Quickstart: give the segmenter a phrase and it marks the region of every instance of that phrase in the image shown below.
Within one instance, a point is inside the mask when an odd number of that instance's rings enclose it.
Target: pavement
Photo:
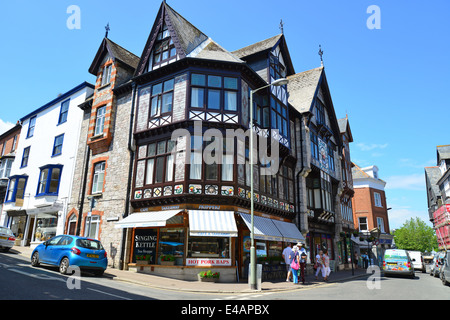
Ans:
[[[118,281],[122,281],[154,288],[177,291],[211,293],[241,293],[256,292],[250,288],[248,282],[220,283],[208,283],[196,281],[190,281],[174,279],[166,277],[134,272],[112,268],[107,268],[103,277]],[[352,270],[344,270],[331,273],[327,282],[323,281],[321,275],[317,281],[313,273],[305,276],[305,284],[295,284],[284,280],[264,281],[261,284],[261,292],[285,291],[298,290],[322,286],[331,283],[350,281],[357,278],[363,277],[368,275],[365,269],[357,269],[352,272]],[[9,253],[18,254],[25,257],[30,258],[32,250],[30,247],[22,247],[14,246]]]

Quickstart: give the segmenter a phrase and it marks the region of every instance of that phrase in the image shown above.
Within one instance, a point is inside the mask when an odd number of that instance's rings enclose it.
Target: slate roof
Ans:
[[[210,38],[208,40],[208,44],[197,54],[193,57],[197,58],[215,60],[226,61],[230,62],[245,63],[243,60],[239,59],[239,58],[222,47]]]
[[[232,52],[235,55],[239,58],[241,58],[249,56],[263,51],[272,49],[282,36],[282,34],[280,34],[258,42]]]
[[[186,56],[190,53],[202,43],[209,38],[203,33],[167,4],[168,3],[163,2],[162,6],[165,6],[165,11],[175,32],[185,54]]]
[[[437,146],[438,164],[441,160],[446,159],[450,159],[450,145],[443,145]]]
[[[290,76],[287,77],[289,81],[288,86],[289,97],[288,101],[295,109],[301,113],[303,113],[311,110],[313,101],[316,93],[323,70],[323,67],[320,67],[313,69]]]
[[[438,166],[433,166],[431,167],[425,167],[425,174],[426,178],[429,182],[433,192],[436,195],[440,195],[440,191],[439,187],[437,183],[440,179],[442,176],[440,169]]]
[[[97,71],[103,58],[104,54],[109,53],[114,60],[118,60],[131,68],[135,70],[139,62],[140,58],[137,56],[111,40],[105,37],[102,42],[90,67],[89,70],[90,73],[96,76],[97,75]]]
[[[341,134],[345,133],[348,129],[349,141],[349,142],[353,142],[353,139],[349,123],[348,118],[349,117],[344,117],[346,118],[337,119],[340,131]]]

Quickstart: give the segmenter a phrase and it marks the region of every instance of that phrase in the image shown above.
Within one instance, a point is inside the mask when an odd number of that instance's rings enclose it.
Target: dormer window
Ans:
[[[176,56],[176,51],[174,43],[170,36],[169,32],[166,25],[164,25],[162,31],[158,34],[157,39],[154,45],[153,54],[153,66],[159,65],[173,57]]]

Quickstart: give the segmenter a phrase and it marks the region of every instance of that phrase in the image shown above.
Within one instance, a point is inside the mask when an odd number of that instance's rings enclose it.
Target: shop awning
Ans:
[[[134,213],[130,215],[124,219],[120,221],[115,223],[115,228],[127,228],[150,227],[162,227],[166,225],[166,221],[176,215],[183,210],[176,210],[156,211],[150,212],[138,213]]]
[[[262,240],[283,241],[283,236],[278,229],[274,223],[272,219],[262,217],[254,215],[254,238],[257,239]],[[249,230],[251,230],[251,215],[244,213],[239,213],[242,218],[246,224]]]
[[[189,210],[189,220],[190,236],[224,237],[238,237],[238,232],[234,215],[234,211],[220,211],[198,210]]]
[[[281,221],[276,220],[272,220],[282,235],[285,242],[290,242],[294,243],[298,242],[305,241],[304,237],[298,229],[296,225],[292,223]]]
[[[369,246],[369,243],[365,240],[361,241],[360,239],[359,241],[359,236],[357,239],[356,237],[352,235],[351,238],[352,241],[359,246],[361,246],[365,247]]]

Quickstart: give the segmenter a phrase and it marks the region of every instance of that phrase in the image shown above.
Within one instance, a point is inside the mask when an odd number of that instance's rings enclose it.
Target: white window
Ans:
[[[104,67],[102,77],[102,86],[107,84],[110,83],[112,65],[111,64],[109,65]]]
[[[95,130],[94,134],[95,136],[99,135],[103,133],[104,127],[105,116],[106,106],[105,106],[97,108],[97,112],[95,126]]]
[[[374,194],[375,206],[379,207],[383,207],[382,204],[381,200],[381,196],[380,193],[374,192]]]
[[[359,228],[360,232],[364,231],[368,231],[367,217],[359,217]]]
[[[92,190],[92,194],[97,193],[101,193],[103,189],[104,176],[105,170],[105,162],[101,162],[96,164],[94,168],[94,172]]]
[[[3,159],[0,163],[0,179],[4,179],[8,178],[10,174],[11,168],[13,161],[13,159],[11,159],[5,158],[7,159]]]
[[[377,223],[378,229],[380,229],[382,233],[385,233],[384,224],[384,219],[380,217],[377,217]]]
[[[85,227],[84,231],[85,237],[91,238],[94,239],[98,239],[99,228],[100,222],[100,216],[96,215],[92,215],[94,216],[86,217],[85,223]]]

